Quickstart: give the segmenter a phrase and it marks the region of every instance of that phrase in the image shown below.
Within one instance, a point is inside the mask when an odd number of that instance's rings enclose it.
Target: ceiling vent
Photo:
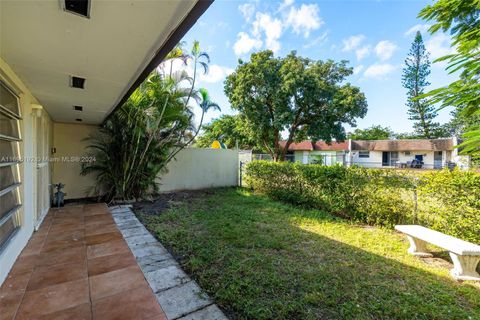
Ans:
[[[75,111],[83,111],[83,106],[75,106],[73,107]]]
[[[70,86],[74,88],[77,88],[84,89],[85,82],[85,78],[78,77],[74,76],[71,76],[70,79]]]
[[[90,18],[90,0],[65,0],[64,5],[64,10],[68,12],[88,18]]]

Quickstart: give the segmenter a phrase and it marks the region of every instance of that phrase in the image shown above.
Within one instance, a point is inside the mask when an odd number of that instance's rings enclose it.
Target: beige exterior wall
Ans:
[[[81,176],[80,174],[82,163],[80,158],[88,156],[88,151],[86,148],[89,142],[83,140],[91,134],[98,130],[98,126],[92,125],[61,123],[54,123],[53,128],[53,147],[57,151],[51,155],[52,159],[53,171],[52,183],[55,184],[60,182],[66,184],[63,190],[66,194],[66,199],[73,199],[84,198],[88,196],[92,186],[96,185],[94,175]]]
[[[188,148],[181,151],[177,154],[176,159],[171,161],[167,166],[168,172],[159,176],[158,181],[161,192],[165,192],[177,190],[191,190],[215,187],[232,186],[236,186],[238,182],[238,172],[239,174],[238,163],[238,150],[212,149]]]

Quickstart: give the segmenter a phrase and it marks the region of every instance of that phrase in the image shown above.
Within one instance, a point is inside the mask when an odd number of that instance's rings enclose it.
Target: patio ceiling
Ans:
[[[56,122],[76,122],[76,119],[83,119],[82,123],[100,124],[114,108],[119,105],[162,59],[166,54],[182,37],[208,7],[211,1],[184,0],[180,1],[146,1],[142,0],[116,1],[92,0],[90,6],[90,17],[86,18],[63,10],[63,1],[0,1],[0,54],[2,58],[22,80]],[[70,75],[86,78],[84,90],[70,87]],[[83,111],[75,111],[73,106],[83,106]]]

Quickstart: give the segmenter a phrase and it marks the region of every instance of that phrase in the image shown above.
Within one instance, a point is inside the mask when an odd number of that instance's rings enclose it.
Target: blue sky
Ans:
[[[396,132],[412,132],[412,123],[408,118],[406,105],[406,92],[401,83],[402,67],[416,30],[421,30],[427,49],[431,55],[430,61],[451,52],[449,36],[444,34],[430,36],[426,30],[429,26],[417,17],[418,12],[432,1],[301,1],[297,0],[271,1],[228,1],[216,0],[184,38],[189,47],[194,40],[199,40],[203,50],[209,53],[211,62],[209,74],[201,77],[198,85],[209,90],[213,100],[220,104],[222,112],[209,112],[206,118],[206,123],[222,114],[234,114],[223,91],[223,83],[227,75],[234,70],[238,63],[238,59],[248,60],[252,52],[267,49],[273,50],[276,55],[283,56],[295,49],[299,55],[315,59],[349,60],[355,72],[347,81],[357,86],[365,93],[369,107],[366,117],[358,120],[358,128],[364,128],[376,124],[390,127]],[[433,89],[449,83],[455,78],[444,70],[445,65],[434,63],[429,79]],[[449,110],[441,110],[437,120],[442,123],[450,120]]]

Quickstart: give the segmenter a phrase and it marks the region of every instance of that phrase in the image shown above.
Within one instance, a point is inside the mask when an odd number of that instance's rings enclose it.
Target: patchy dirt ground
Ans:
[[[179,191],[169,193],[165,193],[156,195],[152,201],[145,201],[137,202],[133,204],[133,208],[136,213],[147,215],[158,215],[177,203],[188,203],[194,199],[204,196],[213,195],[215,191],[211,190],[201,190]]]

